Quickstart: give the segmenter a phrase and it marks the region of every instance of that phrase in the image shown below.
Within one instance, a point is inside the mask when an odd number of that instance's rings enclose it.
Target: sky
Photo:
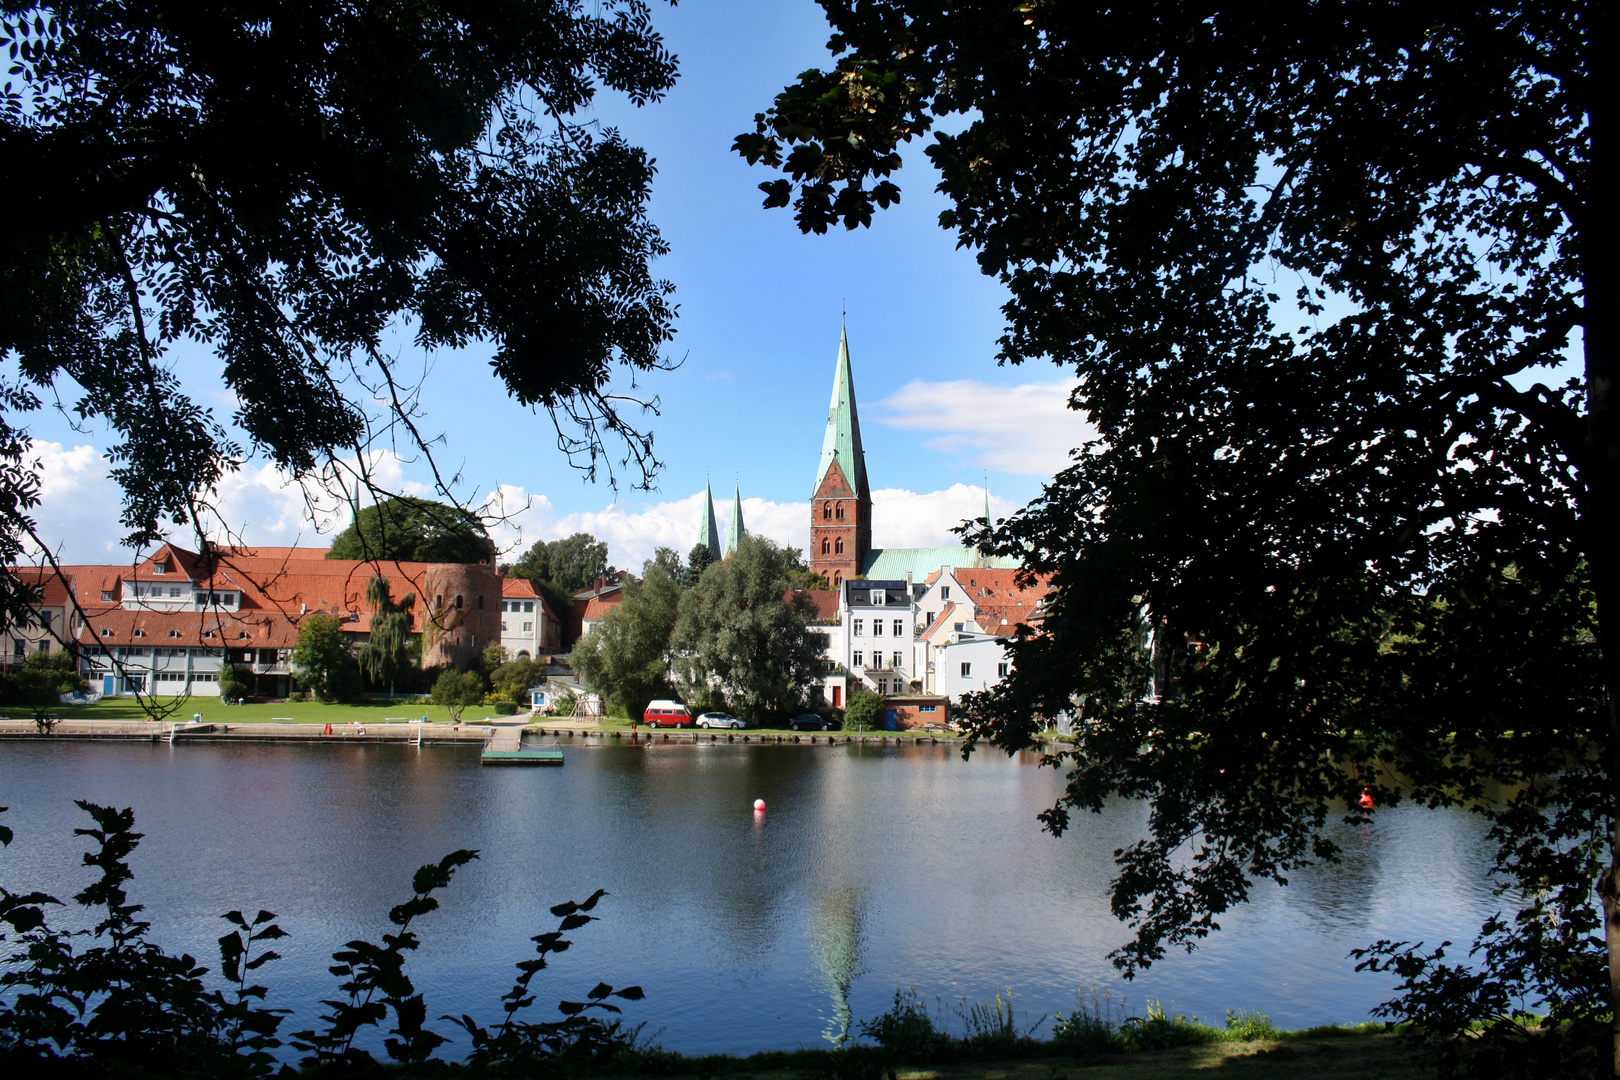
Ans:
[[[651,492],[586,482],[557,449],[550,419],[517,405],[489,371],[487,347],[424,355],[406,344],[398,365],[422,373],[423,427],[444,437],[434,455],[445,475],[460,475],[457,497],[475,505],[494,494],[509,517],[491,531],[511,559],[535,541],[587,530],[608,541],[614,564],[635,569],[662,544],[684,552],[695,543],[702,491],[711,482],[723,531],[734,490],[740,490],[747,529],[803,550],[842,319],[847,328],[874,504],[874,546],[952,544],[951,527],[983,512],[986,484],[994,516],[1004,516],[1032,499],[1087,435],[1083,419],[1065,408],[1073,380],[1054,366],[997,367],[995,355],[1005,293],[936,222],[945,201],[931,190],[937,178],[915,144],[899,177],[903,201],[862,230],[804,237],[785,210],[761,210],[758,184],[770,177],[730,152],[731,142],[798,72],[828,62],[826,22],[810,0],[693,0],[677,7],[655,6],[654,21],[681,62],[681,80],[663,102],[640,109],[603,94],[590,117],[649,150],[658,167],[650,213],[673,250],[653,270],[676,285],[677,333],[667,355],[679,368],[638,376],[636,393],[657,397],[659,414],[643,416],[664,466]],[[128,561],[132,553],[119,545],[118,498],[103,451],[114,441],[98,429],[77,430],[49,409],[29,421],[43,473],[40,531],[67,561]],[[333,502],[312,506],[302,490],[263,461],[249,460],[219,490],[225,518],[249,544],[324,546],[346,518]],[[232,411],[213,356],[198,352],[169,357],[188,392],[223,417]],[[431,494],[431,476],[421,462],[389,458],[375,463],[384,480],[407,492]]]

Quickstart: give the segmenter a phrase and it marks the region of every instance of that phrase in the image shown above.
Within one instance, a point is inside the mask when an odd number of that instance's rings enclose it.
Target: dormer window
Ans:
[[[178,629],[172,629],[168,631],[168,638],[175,639],[180,637],[180,633]]]
[[[168,566],[167,562],[161,561],[153,563],[153,573],[159,575],[165,575],[168,571]]]
[[[133,636],[136,638],[144,638],[146,634],[144,629],[137,628],[133,632]]]
[[[105,638],[110,638],[114,636],[114,632],[112,628],[108,627],[104,627],[101,631],[101,636]]]
[[[249,636],[248,632],[244,630],[239,630],[237,634],[237,639],[247,639]]]
[[[206,639],[213,639],[217,636],[215,630],[205,630],[202,636]]]
[[[114,594],[112,590],[101,590],[101,600],[104,602],[112,602],[114,599]]]

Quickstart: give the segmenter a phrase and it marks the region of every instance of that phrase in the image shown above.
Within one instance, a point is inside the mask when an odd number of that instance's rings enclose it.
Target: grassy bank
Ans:
[[[657,1052],[635,1052],[615,1058],[604,1072],[607,1076],[687,1078],[726,1077],[741,1080],[885,1080],[892,1072],[895,1080],[1059,1080],[1066,1076],[1082,1075],[1088,1080],[1180,1080],[1195,1077],[1213,1080],[1228,1076],[1254,1080],[1331,1076],[1336,1080],[1417,1080],[1424,1075],[1396,1036],[1384,1032],[1381,1024],[1351,1028],[1320,1028],[1297,1032],[1277,1032],[1268,1037],[1105,1054],[1069,1053],[1055,1043],[1035,1043],[1005,1056],[978,1056],[916,1064],[895,1061],[876,1048],[762,1053],[743,1058],[724,1056],[689,1057]]]
[[[447,707],[398,702],[382,705],[306,702],[250,703],[243,705],[227,705],[218,697],[193,696],[188,699],[160,699],[160,703],[177,705],[169,719],[188,720],[200,712],[205,722],[238,724],[269,723],[284,720],[300,723],[345,724],[357,721],[363,724],[380,723],[390,718],[416,720],[426,714],[431,722],[451,723]],[[147,714],[134,699],[117,698],[80,706],[62,706],[55,711],[63,718],[115,722],[144,720]],[[462,721],[481,721],[488,710],[480,708],[463,710]],[[12,711],[13,717],[27,717],[27,712]]]

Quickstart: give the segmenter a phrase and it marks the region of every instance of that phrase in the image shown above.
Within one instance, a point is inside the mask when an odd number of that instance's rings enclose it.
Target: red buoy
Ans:
[[[1364,810],[1372,810],[1375,806],[1375,801],[1368,788],[1364,788],[1357,801],[1360,808]]]

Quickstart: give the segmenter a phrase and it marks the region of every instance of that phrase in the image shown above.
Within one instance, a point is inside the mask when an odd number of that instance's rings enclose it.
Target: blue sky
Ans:
[[[651,152],[659,167],[651,213],[673,250],[654,270],[676,284],[680,315],[670,355],[680,369],[643,377],[637,390],[658,397],[662,414],[646,417],[665,467],[651,493],[584,482],[557,451],[550,421],[515,404],[489,372],[487,348],[425,356],[407,349],[401,367],[428,371],[422,394],[425,430],[444,434],[438,464],[465,479],[457,494],[472,501],[502,490],[509,510],[525,507],[496,537],[512,549],[583,528],[609,539],[619,565],[636,566],[658,544],[691,547],[704,480],[712,478],[723,521],[734,484],[740,485],[749,527],[802,548],[843,309],[847,322],[871,481],[878,493],[874,540],[879,546],[948,543],[950,525],[982,511],[986,476],[998,516],[1031,499],[1084,433],[1079,419],[1061,409],[1068,381],[1055,367],[998,368],[993,361],[1004,293],[936,223],[944,203],[918,146],[899,177],[904,200],[863,231],[803,237],[786,211],[762,211],[757,185],[768,177],[728,151],[732,140],[797,72],[826,63],[827,24],[810,0],[694,0],[675,8],[655,7],[657,25],[681,60],[681,80],[664,102],[640,110],[604,95],[593,116]],[[73,431],[60,417],[42,413],[31,425],[47,474],[41,528],[69,560],[117,560],[129,554],[116,546],[116,490],[105,476],[105,434]],[[317,510],[320,527],[307,519],[304,496],[261,462],[250,462],[221,492],[227,517],[250,542],[323,544],[341,517]],[[178,354],[171,358],[191,394],[224,416],[230,413],[212,356]],[[384,462],[382,472],[407,490],[424,490],[430,478],[420,464]]]

